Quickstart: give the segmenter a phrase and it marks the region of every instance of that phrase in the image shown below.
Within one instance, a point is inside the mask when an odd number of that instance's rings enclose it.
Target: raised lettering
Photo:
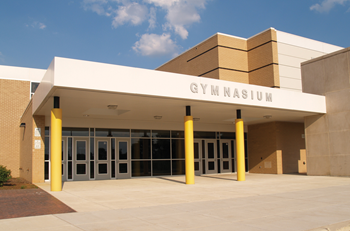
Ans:
[[[251,99],[254,100],[254,93],[255,92],[251,91]]]
[[[266,101],[271,102],[272,102],[272,93],[266,93]]]
[[[195,83],[191,83],[190,88],[193,93],[198,93],[198,85]]]
[[[201,82],[202,91],[203,89],[203,94],[206,94],[206,90],[207,84],[203,85]]]
[[[257,98],[260,102],[262,99],[262,92],[257,91]],[[259,95],[259,93],[260,93],[260,94]]]
[[[226,97],[230,97],[231,93],[230,92],[230,88],[228,88],[224,87],[224,96]]]
[[[211,95],[214,95],[219,96],[219,86],[215,86],[211,85]]]
[[[242,97],[243,99],[247,99],[248,95],[247,90],[243,89],[242,92]]]
[[[237,88],[235,88],[233,97],[235,98],[237,98],[235,97],[240,98],[239,93]]]

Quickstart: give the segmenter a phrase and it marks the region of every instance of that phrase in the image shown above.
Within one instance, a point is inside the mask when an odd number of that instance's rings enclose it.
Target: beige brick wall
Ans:
[[[280,87],[278,61],[278,57],[276,37],[276,30],[270,29],[247,40],[232,36],[221,34],[217,34],[206,40],[160,67],[157,70],[198,76],[257,85],[272,87]]]
[[[300,149],[305,149],[305,142],[301,135],[304,133],[304,127],[303,123],[275,122],[271,122],[269,123],[257,124],[248,126],[249,133],[248,134],[248,148],[249,168],[249,172],[256,173],[267,173],[271,174],[292,173],[298,173],[298,162],[300,153]]]
[[[45,142],[44,144],[45,136],[45,116],[32,116],[32,103],[31,101],[21,119],[21,123],[26,123],[26,127],[21,129],[20,142],[20,176],[31,182],[35,183],[39,183],[44,182],[44,164]],[[35,141],[39,139],[41,148],[39,149],[35,148]],[[40,136],[35,136],[35,132],[36,128],[40,128],[41,132]]]
[[[30,97],[30,81],[24,81],[0,79],[0,131],[1,129],[0,138],[0,164],[7,166],[12,172],[12,177],[19,177],[20,174],[19,169],[20,160],[19,157],[20,149],[19,145],[20,139],[20,132],[22,128],[19,127],[20,123],[20,119],[22,115],[28,104]]]

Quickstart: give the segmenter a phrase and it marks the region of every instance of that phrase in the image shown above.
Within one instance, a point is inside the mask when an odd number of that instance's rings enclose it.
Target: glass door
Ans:
[[[117,174],[117,179],[122,179],[129,178],[131,177],[130,156],[130,150],[129,141],[127,140],[120,140],[116,139],[116,147],[117,153],[116,151],[117,159],[117,168],[116,166]]]
[[[220,140],[220,153],[222,154],[221,165],[221,172],[223,173],[232,172],[232,161],[231,155],[232,151],[231,142],[230,140]]]
[[[67,139],[66,137],[62,137],[62,181],[67,181],[67,161],[66,163],[67,158],[66,154],[67,152],[67,148],[66,143],[67,145]]]
[[[102,138],[98,139],[96,138],[95,144],[97,157],[96,155],[96,174],[95,179],[98,180],[110,179],[111,177],[110,164],[110,148],[111,150],[110,143],[110,138]]]
[[[73,153],[74,159],[73,176],[73,180],[89,180],[88,169],[89,154],[88,149],[89,139],[87,138],[74,138],[74,144]]]
[[[207,140],[205,141],[205,145],[206,167],[206,173],[208,174],[212,174],[217,173],[217,153],[216,144],[216,140]]]
[[[202,170],[201,169],[201,157],[200,159],[202,151],[201,150],[201,141],[199,141],[195,140],[194,143],[194,161],[195,175],[201,175]]]

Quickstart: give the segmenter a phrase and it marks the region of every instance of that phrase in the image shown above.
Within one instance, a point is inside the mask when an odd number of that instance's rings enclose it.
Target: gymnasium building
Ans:
[[[187,184],[194,184],[195,175],[237,173],[239,180],[244,180],[244,173],[278,174],[301,173],[313,175],[350,176],[350,103],[350,48],[344,48],[287,33],[270,28],[247,39],[219,33],[214,35],[154,70],[64,58],[54,57],[47,70],[0,65],[0,135],[1,139],[0,164],[11,169],[13,177],[22,177],[33,183],[51,181],[51,190],[60,191],[62,181],[103,180],[180,175],[185,175]]]

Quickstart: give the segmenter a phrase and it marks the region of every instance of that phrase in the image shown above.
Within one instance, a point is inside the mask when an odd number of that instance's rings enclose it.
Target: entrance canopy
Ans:
[[[192,109],[192,115],[205,123],[232,124],[236,115],[236,109],[241,109],[243,118],[246,124],[251,124],[274,121],[303,122],[305,116],[326,113],[326,105],[324,96],[315,95],[233,82],[193,76],[129,67],[56,57],[50,65],[33,97],[33,114],[49,116],[53,105],[53,96],[59,96],[64,117],[79,118],[110,119],[144,121],[153,120],[155,116],[162,116],[162,122],[175,122],[182,121],[185,114],[185,106],[190,105]]]

